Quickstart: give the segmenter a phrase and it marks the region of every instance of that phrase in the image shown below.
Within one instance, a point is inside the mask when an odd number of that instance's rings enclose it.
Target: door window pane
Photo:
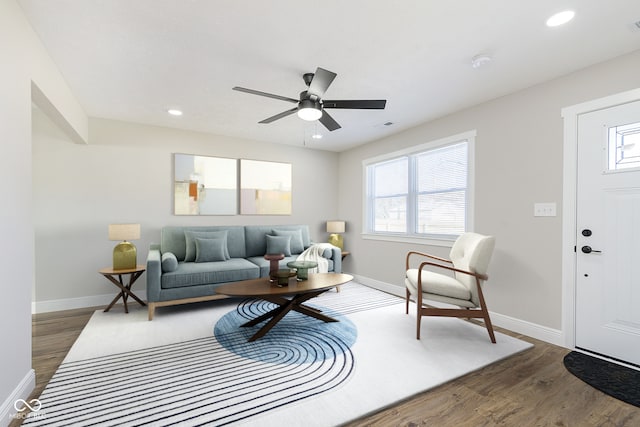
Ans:
[[[608,171],[615,171],[640,167],[640,123],[634,123],[625,125],[616,126],[609,128],[608,143]]]

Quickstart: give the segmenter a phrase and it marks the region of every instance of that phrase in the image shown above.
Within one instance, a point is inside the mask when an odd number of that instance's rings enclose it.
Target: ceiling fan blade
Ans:
[[[251,94],[261,96],[267,97],[271,98],[290,102],[297,103],[299,102],[299,100],[291,98],[278,95],[272,94],[251,89],[236,86],[236,87],[231,88],[234,90]]]
[[[337,74],[319,67],[318,67],[310,84],[308,92],[321,98],[324,94],[335,78]]]
[[[341,127],[326,111],[322,111],[324,112],[319,120],[329,131],[333,131],[341,128]]]
[[[274,121],[282,118],[292,114],[298,110],[298,109],[299,108],[295,107],[291,109],[278,114],[263,120],[258,123],[266,124],[270,123]]]
[[[386,105],[386,100],[323,100],[323,108],[350,109],[384,109]]]

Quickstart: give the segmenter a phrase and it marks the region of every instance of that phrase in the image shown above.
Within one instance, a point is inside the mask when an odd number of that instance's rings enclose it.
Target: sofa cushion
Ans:
[[[286,256],[292,256],[290,244],[291,240],[291,236],[278,236],[266,235],[266,244],[267,242],[266,254],[278,254],[282,253]]]
[[[226,247],[226,239],[218,238],[209,239],[195,238],[196,254],[195,263],[208,262],[213,262],[226,261],[227,259],[225,255]]]
[[[174,253],[168,252],[164,252],[161,257],[161,266],[162,272],[168,272],[175,271],[178,266],[178,262],[176,257]]]
[[[291,236],[290,246],[291,252],[293,254],[299,254],[303,252],[304,246],[302,238],[302,234],[301,230],[291,230],[273,229],[272,234],[276,236]]]
[[[161,279],[161,288],[166,289],[177,288],[209,284],[225,283],[243,280],[255,279],[260,277],[260,270],[258,266],[245,259],[239,258],[233,258],[223,262],[205,262],[201,263],[189,262],[180,262],[177,269],[175,271],[162,274]]]
[[[304,248],[310,247],[311,243],[308,225],[280,225],[260,226],[253,225],[249,226],[244,226],[246,243],[246,253],[243,257],[245,258],[257,256],[263,256],[266,252],[266,235],[272,234],[272,229],[285,230],[300,230]],[[229,241],[229,245],[233,239],[232,239],[230,234]]]
[[[230,259],[229,250],[228,252],[227,246],[228,230],[214,231],[200,231],[184,230],[186,246],[185,262],[191,262],[195,261],[197,252],[195,240],[196,238],[207,239],[224,239],[224,255],[225,259]]]
[[[186,242],[185,231],[228,231],[227,247],[231,258],[246,258],[245,241],[245,226],[166,226],[161,229],[161,239],[160,248],[162,253],[167,252],[171,252],[175,254],[178,261],[184,261],[186,254]]]

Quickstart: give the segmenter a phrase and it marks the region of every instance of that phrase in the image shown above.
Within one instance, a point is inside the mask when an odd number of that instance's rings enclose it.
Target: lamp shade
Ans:
[[[326,231],[329,233],[344,233],[345,231],[345,221],[327,221],[326,227]]]
[[[109,236],[109,240],[120,241],[125,241],[136,240],[140,239],[140,224],[110,224],[108,231]]]

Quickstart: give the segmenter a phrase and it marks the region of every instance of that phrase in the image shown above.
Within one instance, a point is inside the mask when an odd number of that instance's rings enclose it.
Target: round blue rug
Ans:
[[[243,301],[235,310],[224,315],[215,325],[214,334],[218,342],[228,350],[243,357],[264,362],[282,364],[302,364],[331,359],[350,351],[350,347],[355,343],[357,336],[357,328],[350,320],[336,312],[319,306],[308,305],[321,310],[325,314],[341,321],[327,323],[294,311],[290,312],[263,337],[253,342],[247,342],[268,320],[252,327],[239,326],[277,307],[277,305],[266,301],[252,299]]]

